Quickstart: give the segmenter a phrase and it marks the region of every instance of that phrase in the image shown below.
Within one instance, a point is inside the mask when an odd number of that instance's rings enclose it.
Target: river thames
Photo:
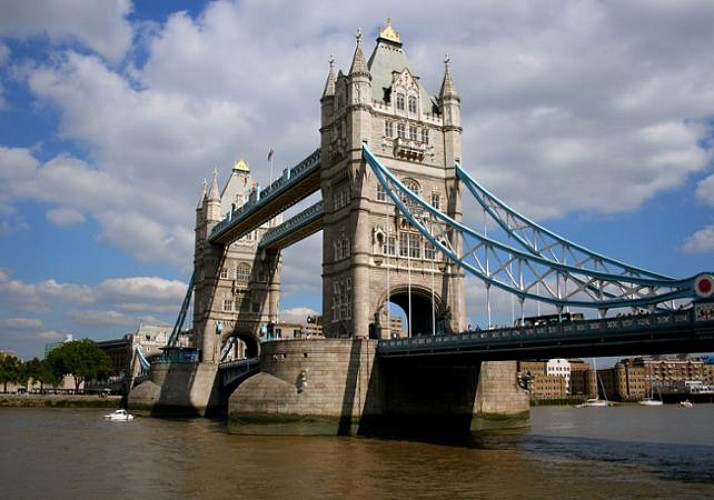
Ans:
[[[544,498],[714,498],[714,405],[699,405],[687,410],[674,406],[649,408],[627,405],[613,408],[540,407],[532,409],[529,429],[475,434],[472,439],[449,443],[440,443],[343,437],[259,437],[231,434],[224,422],[205,419],[177,420],[138,418],[130,422],[103,421],[104,410],[0,408],[1,451],[0,456],[0,498],[17,499],[53,498],[151,499],[202,498],[270,499],[485,498],[523,499]]]

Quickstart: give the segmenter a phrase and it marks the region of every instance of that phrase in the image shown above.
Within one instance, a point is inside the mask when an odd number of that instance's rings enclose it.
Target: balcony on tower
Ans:
[[[400,159],[411,161],[421,161],[425,158],[426,145],[425,143],[403,137],[397,137],[394,142],[394,157]]]

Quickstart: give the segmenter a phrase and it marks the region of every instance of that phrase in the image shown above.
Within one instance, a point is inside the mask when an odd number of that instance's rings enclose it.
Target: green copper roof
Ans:
[[[373,100],[384,101],[384,89],[391,88],[394,72],[401,74],[406,68],[414,76],[407,57],[397,34],[396,38],[390,34],[394,32],[390,23],[386,29],[381,31],[375,48],[368,62],[368,66],[372,79],[372,94]],[[421,107],[424,112],[431,113],[434,101],[416,76],[419,88]]]

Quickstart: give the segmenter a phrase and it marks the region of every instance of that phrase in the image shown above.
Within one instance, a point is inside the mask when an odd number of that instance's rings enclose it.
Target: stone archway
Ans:
[[[233,331],[222,335],[219,341],[221,357],[221,361],[224,358],[227,350],[233,350],[236,355],[240,354],[239,358],[257,358],[260,354],[260,343],[257,337],[251,333],[243,332],[237,332]],[[238,344],[238,341],[242,342],[242,345]]]
[[[390,302],[400,307],[404,312],[408,324],[410,316],[412,321],[411,330],[411,336],[423,336],[432,335],[435,323],[437,332],[444,330],[446,308],[444,306],[440,296],[436,293],[432,294],[432,290],[421,286],[412,285],[411,289],[407,286],[396,287],[391,290],[388,297]],[[386,308],[387,296],[386,293],[382,300],[378,316],[380,321],[387,322]],[[405,331],[409,331],[409,324],[403,326]],[[411,291],[411,305],[409,298]]]

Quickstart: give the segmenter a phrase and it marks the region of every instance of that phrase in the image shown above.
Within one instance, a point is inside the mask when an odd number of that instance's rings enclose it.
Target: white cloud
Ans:
[[[702,3],[672,8],[646,4],[619,7],[595,2],[568,3],[554,2],[539,10],[522,1],[511,6],[454,4],[428,28],[406,16],[395,20],[414,68],[431,92],[437,92],[443,70],[443,48],[452,54],[452,70],[462,97],[464,129],[464,165],[495,193],[532,217],[560,217],[571,211],[591,210],[610,213],[634,210],[661,191],[681,186],[687,176],[704,168],[710,159],[697,142],[707,131],[697,121],[714,111],[713,54],[693,50],[706,36],[698,19],[712,17],[712,8]],[[316,1],[307,7],[225,2],[209,3],[196,19],[180,12],[145,34],[146,62],[126,74],[110,69],[99,58],[67,50],[64,56],[27,70],[27,82],[37,97],[61,110],[61,136],[88,145],[95,163],[87,164],[61,156],[46,165],[39,178],[58,184],[57,195],[37,187],[34,195],[92,215],[102,226],[101,240],[146,260],[169,259],[171,263],[190,262],[192,215],[201,178],[217,165],[225,177],[232,159],[245,155],[259,179],[268,177],[260,167],[269,144],[275,146],[277,164],[297,162],[318,143],[319,96],[324,84],[329,53],[338,53],[338,68],[347,69],[354,49],[353,31],[361,24],[372,35],[381,21],[354,8],[355,17],[334,22],[327,14],[327,3]],[[668,36],[666,56],[659,52],[662,33],[636,22],[635,12],[663,29]],[[691,32],[664,28],[672,19],[695,24]],[[291,15],[290,30],[277,21]],[[364,50],[372,50],[367,36]],[[146,244],[127,245],[135,239]]]
[[[0,270],[0,299],[5,309],[13,308],[20,311],[46,312],[62,304],[90,304],[94,302],[94,296],[90,287],[86,285],[59,283],[54,280],[46,280],[33,284],[11,279],[10,274],[5,270]]]
[[[29,149],[23,148],[12,148],[0,146],[0,182],[5,182],[15,179],[28,179],[35,173],[40,163],[32,154]]]
[[[60,43],[74,40],[101,54],[107,59],[115,62],[121,59],[130,47],[132,36],[132,28],[126,17],[133,11],[131,1],[127,0],[44,0],[40,2],[0,2],[0,35],[23,39],[40,35],[47,35],[52,41]]]
[[[698,199],[707,205],[714,206],[714,175],[710,175],[701,181],[699,183],[696,190],[696,195]]]
[[[321,313],[309,308],[305,307],[297,307],[280,311],[280,321],[287,323],[298,323],[302,324],[306,323],[307,317],[310,316],[320,315]]]
[[[78,146],[59,154],[33,156],[27,148],[0,148],[0,214],[11,214],[17,200],[34,200],[49,206],[54,223],[90,218],[99,224],[98,241],[145,261],[191,268],[193,218],[201,181],[216,166],[224,180],[235,158],[244,156],[263,185],[268,176],[265,155],[269,146],[275,147],[276,169],[300,160],[319,144],[319,98],[324,86],[330,53],[337,57],[337,69],[348,70],[354,49],[354,33],[359,26],[365,32],[364,49],[369,54],[377,27],[385,22],[379,13],[401,12],[394,20],[414,69],[432,94],[437,92],[443,75],[443,53],[451,54],[451,69],[462,100],[464,166],[491,191],[532,218],[555,218],[582,211],[611,214],[636,210],[665,190],[676,189],[711,164],[711,153],[699,144],[711,131],[704,125],[714,113],[714,52],[710,51],[714,4],[708,1],[669,2],[636,0],[625,4],[581,1],[446,2],[405,10],[400,2],[367,0],[340,6],[341,15],[335,18],[333,1],[280,2],[211,2],[194,18],[183,12],[146,28],[134,25],[142,37],[132,46],[128,2],[92,4],[75,19],[67,20],[66,2],[46,2],[34,12],[19,1],[0,6],[0,35],[25,38],[46,32],[52,40],[74,39],[75,45],[49,46],[50,57],[19,61],[5,49],[6,63],[13,64],[37,102],[35,110],[51,109],[59,115],[58,143]],[[119,281],[86,288],[74,284],[48,283],[96,307],[97,300],[119,314],[141,314],[143,304],[159,313],[182,299],[185,284]],[[283,271],[283,300],[321,293],[320,236],[286,250]],[[34,307],[48,300],[37,285],[9,280],[0,280],[0,295]],[[714,180],[701,181],[696,195],[714,206]],[[708,248],[709,227],[692,236],[684,248]],[[129,53],[128,70],[112,63]],[[2,221],[0,233],[9,231],[7,219]]]
[[[175,280],[167,280],[156,277],[139,277],[119,278],[104,280],[95,287],[70,283],[59,283],[53,280],[46,280],[35,284],[12,279],[9,271],[0,269],[0,302],[6,311],[32,311],[37,312],[60,311],[69,306],[101,306],[107,309],[89,311],[89,316],[109,318],[117,322],[117,314],[133,313],[134,321],[142,315],[153,313],[177,313],[187,288],[186,283]],[[70,317],[75,320],[88,317],[82,312],[73,312]],[[117,313],[115,308],[125,312]],[[125,319],[123,325],[130,320]]]
[[[43,326],[42,321],[38,319],[22,318],[11,318],[7,319],[0,319],[0,330],[5,331],[22,331],[37,330]]]
[[[186,283],[175,280],[170,281],[157,277],[131,277],[129,278],[118,278],[105,280],[98,286],[98,290],[102,295],[103,299],[122,300],[128,298],[137,299],[142,299],[148,301],[180,301],[186,293]]]
[[[47,215],[47,219],[51,221],[54,224],[60,226],[69,226],[81,224],[85,221],[85,216],[79,211],[71,208],[63,207],[48,210]]]
[[[714,225],[710,225],[698,231],[697,231],[686,239],[681,249],[686,253],[701,253],[714,252]]]
[[[80,311],[70,312],[67,317],[78,324],[91,326],[99,328],[106,327],[123,327],[128,328],[136,325],[136,318],[128,316],[120,312],[114,311]]]
[[[10,318],[8,319],[0,319],[0,344],[3,348],[14,352],[21,358],[26,360],[33,356],[39,356],[35,346],[44,344],[48,342],[58,340],[64,336],[58,332],[46,328],[41,320],[34,318]],[[33,350],[35,351],[33,355],[27,354]]]

